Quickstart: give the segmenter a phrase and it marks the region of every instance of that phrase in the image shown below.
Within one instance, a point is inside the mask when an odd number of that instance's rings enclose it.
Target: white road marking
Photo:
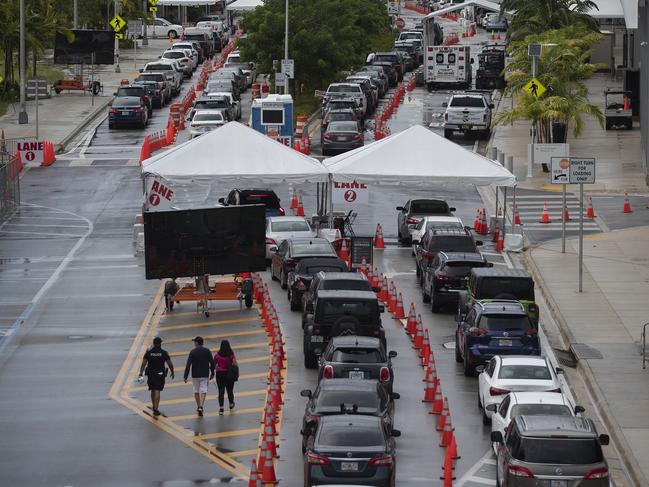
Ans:
[[[84,236],[82,235],[75,234],[55,233],[31,232],[12,231],[0,230],[0,233],[12,235],[12,234],[23,235],[38,235],[43,236],[66,237],[72,237],[79,238]]]
[[[495,479],[488,479],[483,477],[473,476],[466,479],[466,481],[471,482],[479,483],[487,485],[496,485],[496,483]]]
[[[62,224],[64,223],[58,224],[51,224],[29,223],[7,223],[7,226],[13,226],[44,227],[49,227],[58,228],[62,227],[69,228],[87,228],[87,225],[82,225]]]
[[[71,221],[78,221],[78,219],[76,218],[55,217],[49,216],[27,216],[18,214],[14,216],[17,219],[29,219],[50,220]]]
[[[473,481],[474,474],[483,466],[485,460],[493,460],[494,453],[491,447],[464,475],[454,483],[455,487],[461,487],[468,482]],[[492,482],[495,483],[495,481]]]

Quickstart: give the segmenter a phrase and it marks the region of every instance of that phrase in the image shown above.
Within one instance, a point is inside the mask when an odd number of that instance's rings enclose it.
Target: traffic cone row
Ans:
[[[489,229],[487,221],[486,210],[485,208],[478,208],[476,216],[474,220],[473,228],[476,233],[480,235],[488,235]]]

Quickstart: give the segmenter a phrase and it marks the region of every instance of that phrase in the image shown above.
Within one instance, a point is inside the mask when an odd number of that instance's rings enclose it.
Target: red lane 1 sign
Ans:
[[[360,204],[369,204],[369,190],[366,184],[354,181],[350,183],[334,182],[333,191],[333,203],[341,205]]]
[[[17,142],[17,149],[20,153],[23,164],[32,165],[42,165],[44,158],[44,142],[34,141],[29,142]]]
[[[162,211],[171,209],[172,199],[173,201],[174,192],[170,187],[156,178],[150,178],[147,185],[146,204],[148,211]]]

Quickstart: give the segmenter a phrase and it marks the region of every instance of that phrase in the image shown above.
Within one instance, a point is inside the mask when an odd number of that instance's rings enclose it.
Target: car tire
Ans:
[[[275,275],[273,269],[272,262],[270,268],[271,280],[274,281],[278,281],[278,279]]]
[[[463,362],[463,360],[462,356],[460,352],[459,341],[458,336],[456,331],[455,338],[455,360],[458,364]]]
[[[251,308],[253,304],[253,299],[252,295],[248,294],[245,297],[245,302],[246,308]]]
[[[318,364],[317,356],[314,354],[305,349],[304,354],[304,364],[305,368],[309,369],[313,369],[317,368]]]
[[[439,313],[440,309],[439,298],[439,294],[433,291],[430,298],[431,302],[431,309],[433,313]]]
[[[444,136],[447,140],[448,139],[452,138],[452,130],[444,129]]]
[[[299,311],[300,309],[299,303],[295,303],[291,297],[290,302],[290,310],[293,311]]]
[[[469,363],[468,352],[466,348],[464,349],[463,366],[463,372],[466,377],[473,377],[475,374],[475,370],[473,366]]]
[[[422,299],[424,303],[429,303],[431,299],[431,295],[425,291],[427,290],[422,286]]]
[[[491,422],[491,418],[486,414],[486,410],[483,406],[482,409],[482,421],[483,425],[488,426],[490,426],[492,421]]]
[[[418,278],[421,274],[421,271],[418,264],[417,266],[416,264],[416,275]]]
[[[290,303],[292,300],[291,292],[291,288],[288,288],[287,293],[287,298]]]
[[[108,126],[109,130],[111,130],[115,128],[115,125],[113,123],[109,123]]]
[[[490,138],[491,134],[491,129],[487,129],[483,131],[482,132],[480,135],[483,140],[487,140]]]
[[[288,288],[286,277],[284,271],[282,271],[284,270],[280,271],[280,279],[279,277],[281,288],[285,290]]]

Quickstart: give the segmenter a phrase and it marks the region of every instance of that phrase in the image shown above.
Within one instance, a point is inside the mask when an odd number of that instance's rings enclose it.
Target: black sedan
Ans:
[[[333,245],[327,240],[323,238],[295,238],[285,240],[281,243],[273,256],[272,255],[270,270],[272,280],[279,280],[281,284],[282,289],[287,289],[288,285],[288,275],[302,259],[316,257],[337,259],[338,257]]]
[[[344,414],[322,417],[317,424],[310,428],[304,458],[304,486],[346,483],[368,485],[379,487],[393,487],[395,483],[396,469],[395,446],[394,438],[400,436],[401,432],[395,429],[390,430],[380,417],[354,414]]]
[[[394,377],[391,359],[397,356],[397,351],[386,352],[379,339],[371,337],[345,335],[332,338],[320,359],[319,379],[345,378],[357,380],[376,380],[385,387],[388,393],[392,392]]]
[[[324,157],[333,153],[339,153],[344,152],[364,146],[363,134],[357,123],[348,121],[331,121],[328,125],[322,137],[322,153]]]
[[[303,293],[308,289],[315,274],[319,272],[345,272],[349,270],[346,262],[340,259],[324,258],[309,258],[299,262],[293,271],[288,273],[288,298],[290,305],[290,309],[294,311],[301,309],[302,297]]]
[[[141,97],[129,96],[124,97],[116,97],[113,101],[109,109],[109,129],[115,128],[121,125],[136,125],[143,129],[146,127],[148,120],[148,109],[146,104]]]

